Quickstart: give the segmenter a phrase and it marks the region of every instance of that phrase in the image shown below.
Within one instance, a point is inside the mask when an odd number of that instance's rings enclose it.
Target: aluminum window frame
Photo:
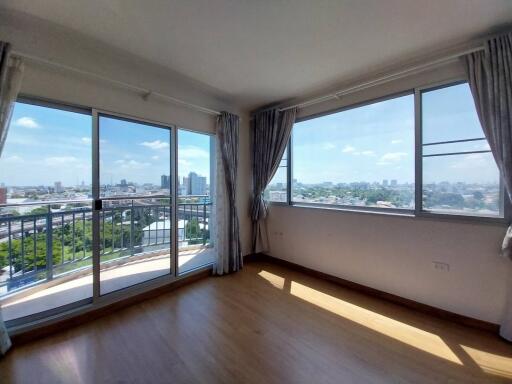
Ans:
[[[421,86],[415,88],[415,129],[416,143],[415,148],[416,170],[415,182],[416,186],[416,194],[415,217],[438,218],[445,220],[452,221],[491,223],[500,224],[506,224],[510,221],[511,205],[509,199],[506,198],[503,181],[501,177],[499,186],[500,200],[500,216],[465,214],[452,214],[427,210],[423,206],[423,200],[422,196],[423,190],[423,160],[425,156],[423,154],[423,119],[423,111],[422,94],[428,92],[468,83],[467,79],[460,77],[457,78],[436,82]],[[427,143],[426,145],[438,144],[443,142],[437,143]],[[470,153],[476,153],[481,151],[473,151]],[[469,141],[474,139],[464,140]],[[452,140],[457,142],[459,140]],[[486,150],[485,152],[491,152]]]
[[[206,267],[213,265],[213,262],[209,262],[203,265],[185,270],[181,273],[178,263],[180,251],[178,241],[177,209],[179,204],[178,202],[181,197],[187,197],[178,194],[179,176],[178,172],[179,168],[179,131],[183,131],[208,136],[210,141],[209,145],[210,155],[209,174],[210,192],[210,196],[211,207],[216,207],[216,187],[217,169],[216,165],[217,159],[216,138],[216,134],[213,132],[204,132],[182,127],[183,126],[176,125],[176,127],[173,139],[175,142],[175,148],[173,158],[175,175],[174,180],[174,190],[176,205],[176,210],[172,212],[177,216],[173,219],[176,224],[173,233],[174,238],[173,241],[175,245],[176,261],[174,264],[175,268],[174,272],[177,277],[183,277],[194,272],[200,271]],[[213,249],[214,245],[214,239],[217,229],[214,225],[209,229],[210,233],[210,242]],[[210,211],[210,219],[214,217]]]
[[[349,110],[407,95],[413,95],[414,99],[414,195],[415,204],[414,209],[409,209],[373,207],[364,207],[348,205],[339,205],[315,203],[294,202],[292,198],[293,190],[293,128],[288,142],[287,165],[287,202],[268,201],[269,205],[281,206],[322,209],[353,213],[358,212],[369,214],[384,214],[421,219],[432,219],[440,221],[448,221],[505,225],[509,223],[512,217],[512,205],[505,192],[503,181],[500,177],[500,216],[453,214],[424,210],[422,196],[423,188],[423,151],[422,128],[422,101],[421,96],[423,92],[431,91],[467,83],[467,79],[458,76],[441,81],[428,83],[398,92],[394,92],[380,97],[372,98],[363,101],[297,118],[294,123],[306,121],[332,114]]]
[[[384,213],[409,216],[415,213],[415,209],[399,208],[391,208],[373,207],[346,205],[325,204],[319,203],[294,202],[292,198],[292,179],[289,179],[287,184],[289,199],[287,205],[292,206],[309,207],[316,208],[325,207],[326,209],[344,211],[359,211],[367,213]],[[383,96],[372,98],[345,106],[324,111],[296,119],[295,123],[298,123],[337,113],[346,111],[405,96],[414,96],[414,89],[408,89],[391,93]],[[290,169],[289,175],[293,176],[293,150],[292,146],[293,136],[293,127],[288,145],[289,147],[288,166]],[[415,189],[414,193],[416,193],[416,182]]]
[[[190,276],[212,269],[212,262],[182,273],[178,273],[177,225],[173,225],[174,229],[171,234],[173,245],[170,250],[171,254],[171,265],[168,274],[164,275],[100,295],[100,263],[99,240],[92,242],[92,258],[93,292],[91,297],[68,304],[5,322],[9,333],[14,335],[53,324],[57,322],[92,310],[101,308],[151,290],[165,286]],[[79,202],[90,203],[93,214],[99,214],[99,211],[94,209],[94,200],[100,198],[99,189],[99,116],[102,115],[132,122],[169,129],[171,136],[171,171],[173,184],[169,194],[171,198],[172,220],[177,222],[177,148],[178,144],[177,135],[178,129],[209,135],[215,140],[216,133],[201,131],[183,127],[178,125],[99,108],[74,104],[63,101],[25,94],[19,94],[15,102],[83,114],[91,116],[91,122],[92,156],[91,160],[92,172],[92,199],[79,200]],[[48,288],[45,283],[40,283],[40,291]],[[97,237],[99,234],[99,220],[92,220],[97,223]],[[93,236],[95,231],[93,223]]]

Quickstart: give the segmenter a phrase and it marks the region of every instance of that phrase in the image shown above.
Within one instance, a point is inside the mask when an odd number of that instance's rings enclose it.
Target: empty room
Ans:
[[[0,384],[205,383],[512,383],[512,0],[0,0]]]

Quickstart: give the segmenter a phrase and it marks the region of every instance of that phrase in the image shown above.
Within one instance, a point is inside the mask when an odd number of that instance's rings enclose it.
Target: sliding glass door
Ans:
[[[98,211],[99,255],[100,296],[169,274],[172,272],[173,236],[174,231],[172,201],[173,197],[172,166],[172,128],[107,115],[98,114],[99,181],[95,191]]]
[[[93,291],[92,266],[91,155],[92,141],[92,125],[91,110],[20,99],[15,106],[7,138],[0,162],[0,299],[4,320],[12,325],[42,318],[92,301]]]
[[[8,327],[29,323],[88,304],[113,301],[132,291],[156,284],[168,282],[178,275],[206,266],[213,261],[212,242],[214,227],[212,207],[214,164],[213,136],[94,110],[60,105],[37,100],[20,100],[16,105],[5,146],[0,162],[0,305]]]
[[[178,251],[178,273],[183,274],[212,263],[214,259],[213,242],[212,243],[214,226],[212,210],[213,206],[214,172],[213,160],[215,157],[213,136],[206,134],[179,129],[177,136],[178,143],[177,147],[178,193],[177,217],[178,231],[177,235]]]

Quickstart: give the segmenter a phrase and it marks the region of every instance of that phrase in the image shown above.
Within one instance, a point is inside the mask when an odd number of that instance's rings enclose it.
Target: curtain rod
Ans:
[[[11,55],[17,57],[30,61],[39,63],[59,69],[76,73],[112,84],[116,86],[140,93],[142,98],[147,101],[150,96],[155,96],[168,101],[172,103],[190,108],[200,112],[212,115],[220,115],[221,112],[191,103],[182,100],[168,95],[135,85],[114,79],[78,68],[66,65],[21,52],[13,50]]]
[[[365,82],[322,96],[311,99],[292,105],[279,108],[280,111],[283,111],[294,108],[302,108],[324,102],[333,99],[337,99],[342,96],[375,86],[389,82],[393,80],[399,79],[411,74],[427,70],[439,65],[447,63],[467,54],[484,50],[486,48],[482,45],[474,48],[469,49],[434,60],[398,71],[376,78],[370,81]]]

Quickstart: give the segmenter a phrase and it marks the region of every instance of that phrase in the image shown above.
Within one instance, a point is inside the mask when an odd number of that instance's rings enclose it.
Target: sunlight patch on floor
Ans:
[[[439,336],[363,308],[306,286],[296,282],[292,281],[290,291],[292,295],[297,297],[330,312],[352,321],[365,327],[418,349],[457,364],[464,365],[459,359]]]
[[[512,357],[507,357],[480,350],[463,345],[461,346],[464,350],[483,371],[487,373],[496,375],[507,378],[512,378]]]
[[[264,270],[263,270],[258,273],[258,275],[269,282],[275,287],[283,290],[285,279],[282,277],[274,274]]]

